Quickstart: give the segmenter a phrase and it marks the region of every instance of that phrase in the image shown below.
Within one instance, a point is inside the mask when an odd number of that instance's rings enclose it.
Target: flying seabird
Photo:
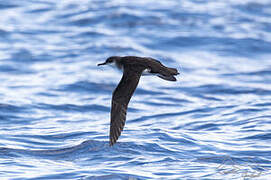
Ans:
[[[114,145],[121,134],[125,124],[126,119],[126,115],[128,104],[138,84],[141,75],[146,73],[156,75],[161,78],[165,80],[172,81],[176,81],[175,75],[177,75],[180,73],[174,68],[170,68],[165,66],[159,61],[149,57],[123,56],[125,57],[115,56],[110,57],[103,63],[98,64],[98,66],[103,65],[110,65],[108,64],[114,65],[119,69],[123,71],[123,75],[118,85],[114,91],[112,96],[111,109],[110,137],[110,146]]]

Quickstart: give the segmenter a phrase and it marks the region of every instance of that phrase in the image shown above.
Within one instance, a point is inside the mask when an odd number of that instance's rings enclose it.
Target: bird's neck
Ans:
[[[114,62],[110,64],[110,66],[117,69],[121,71],[123,71],[123,65],[118,62]]]
[[[119,63],[121,62],[116,61],[115,60],[114,65],[118,70],[123,71],[123,64]]]

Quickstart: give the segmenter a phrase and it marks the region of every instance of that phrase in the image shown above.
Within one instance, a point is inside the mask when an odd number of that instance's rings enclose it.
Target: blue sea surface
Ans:
[[[148,179],[271,179],[271,0],[182,0],[161,1],[151,0],[146,1],[100,0],[0,0],[0,7],[0,156],[0,179],[24,180],[37,179],[128,179],[133,180]],[[109,147],[109,137],[110,109],[112,92],[123,74],[109,67],[97,67],[97,63],[101,63],[108,57],[114,55],[124,56],[129,55],[154,57],[169,67],[176,67],[180,72],[177,82],[168,82],[157,77],[143,76],[134,95],[130,101],[125,128],[117,143],[113,147]]]

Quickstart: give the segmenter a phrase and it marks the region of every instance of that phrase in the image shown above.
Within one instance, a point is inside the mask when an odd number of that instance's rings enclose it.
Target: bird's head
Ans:
[[[104,63],[97,64],[99,65],[97,66],[106,65],[115,64],[118,59],[119,61],[120,57],[118,56],[112,56],[108,58],[107,59]]]

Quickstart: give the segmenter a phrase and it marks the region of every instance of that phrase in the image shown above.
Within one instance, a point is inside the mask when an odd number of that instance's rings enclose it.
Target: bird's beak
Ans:
[[[105,62],[103,63],[97,64],[97,66],[106,65],[108,63]]]

